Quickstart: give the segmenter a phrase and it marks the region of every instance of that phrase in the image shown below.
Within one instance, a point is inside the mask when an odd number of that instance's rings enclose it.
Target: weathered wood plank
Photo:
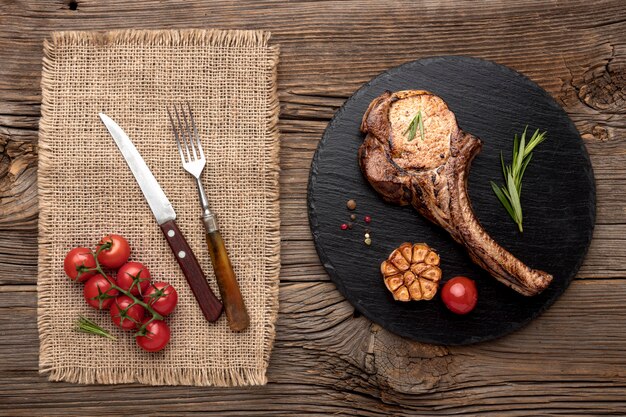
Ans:
[[[505,411],[548,412],[551,408],[575,414],[585,405],[592,406],[584,412],[606,412],[625,403],[623,394],[626,387],[626,358],[621,347],[626,343],[626,335],[621,329],[626,318],[624,280],[576,281],[560,301],[541,318],[520,331],[497,341],[468,347],[439,347],[410,342],[392,335],[361,317],[354,318],[352,310],[330,283],[290,283],[281,285],[281,307],[276,344],[269,372],[269,387],[246,390],[235,390],[168,387],[155,388],[136,386],[82,386],[47,382],[36,374],[37,365],[36,300],[33,286],[27,287],[27,291],[9,291],[0,293],[0,331],[4,336],[0,351],[0,370],[4,382],[0,387],[0,409],[19,411],[13,405],[21,403],[24,413],[61,414],[70,408],[77,413],[99,413],[104,402],[108,413],[115,414],[120,410],[132,412],[160,397],[159,410],[164,413],[183,406],[187,412],[212,411],[217,414],[220,409],[208,407],[206,402],[223,404],[223,411],[270,414],[276,404],[282,404],[283,410],[306,414],[325,410],[323,414],[364,411],[362,415],[380,415],[383,410],[398,415],[418,411],[435,414],[470,413],[501,413]],[[119,399],[122,391],[138,397],[130,404]],[[98,397],[99,404],[80,403],[81,399]]]
[[[157,415],[388,415],[501,415],[558,414],[577,415],[622,414],[626,411],[625,300],[626,276],[626,102],[626,6],[620,1],[549,3],[530,1],[480,3],[426,0],[418,6],[403,1],[244,2],[188,0],[184,2],[148,0],[76,0],[72,11],[69,0],[0,1],[0,286],[0,415],[110,415],[147,413]],[[279,92],[281,103],[281,190],[283,267],[278,335],[266,387],[247,389],[207,389],[183,387],[85,386],[49,382],[37,374],[36,293],[36,154],[42,42],[50,30],[130,28],[189,27],[254,28],[272,30],[274,42],[280,43]],[[328,120],[347,97],[364,82],[389,67],[416,58],[442,54],[466,54],[491,59],[521,71],[550,92],[563,105],[585,140],[596,174],[598,193],[598,220],[594,240],[578,278],[555,306],[523,330],[502,340],[465,348],[436,347],[404,341],[356,316],[329,281],[315,253],[308,228],[305,197],[310,160]]]

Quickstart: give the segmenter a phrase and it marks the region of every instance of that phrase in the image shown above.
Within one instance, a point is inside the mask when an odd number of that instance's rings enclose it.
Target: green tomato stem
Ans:
[[[146,325],[150,322],[154,320],[163,320],[164,317],[155,311],[151,306],[139,299],[129,291],[125,290],[118,286],[113,282],[108,280],[108,277],[100,265],[96,254],[94,254],[94,258],[96,263],[96,267],[91,269],[92,271],[96,271],[106,279],[110,284],[112,288],[129,297],[133,300],[133,304],[131,304],[128,308],[132,307],[132,305],[137,304],[141,306],[148,311],[149,311],[152,316],[150,320],[140,327],[140,331],[144,330]]]

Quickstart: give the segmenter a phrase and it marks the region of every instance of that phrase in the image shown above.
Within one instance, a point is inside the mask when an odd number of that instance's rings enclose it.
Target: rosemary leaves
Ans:
[[[411,141],[415,138],[418,127],[420,131],[421,140],[424,141],[424,133],[423,118],[421,108],[414,117],[410,123],[408,127],[404,133],[406,135],[408,132],[408,141]]]
[[[91,320],[81,315],[77,321],[75,330],[79,332],[93,334],[113,340],[117,340],[118,339],[109,333],[104,329]]]
[[[511,165],[505,165],[502,153],[500,154],[501,158],[502,171],[505,184],[499,186],[492,180],[491,185],[495,194],[510,216],[517,225],[520,232],[523,232],[523,217],[521,203],[522,180],[526,169],[532,157],[532,152],[536,146],[543,142],[546,138],[546,132],[540,133],[538,128],[527,143],[526,136],[528,125],[519,139],[515,134]]]

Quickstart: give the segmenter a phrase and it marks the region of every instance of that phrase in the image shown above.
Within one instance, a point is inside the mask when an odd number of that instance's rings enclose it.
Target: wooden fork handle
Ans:
[[[207,231],[206,240],[216,277],[219,289],[230,328],[234,331],[241,331],[247,328],[249,324],[249,318],[240,289],[221,235],[218,230]]]
[[[181,269],[206,319],[211,322],[216,321],[220,316],[222,312],[223,306],[212,291],[204,274],[194,254],[174,220],[170,220],[160,225],[162,231]]]

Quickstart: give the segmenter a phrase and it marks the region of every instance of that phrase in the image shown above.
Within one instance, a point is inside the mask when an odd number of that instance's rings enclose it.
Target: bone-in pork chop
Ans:
[[[362,172],[376,191],[387,201],[401,205],[412,205],[420,214],[449,232],[453,239],[465,247],[472,260],[501,282],[525,295],[536,295],[545,289],[552,280],[552,275],[540,270],[531,269],[493,240],[481,226],[472,210],[467,191],[467,178],[472,159],[480,151],[482,144],[481,140],[459,128],[454,114],[440,97],[423,90],[410,90],[393,93],[385,92],[371,103],[363,118],[361,130],[367,135],[359,150],[359,161]],[[420,111],[423,128],[423,138],[420,129],[411,138],[410,126]]]

